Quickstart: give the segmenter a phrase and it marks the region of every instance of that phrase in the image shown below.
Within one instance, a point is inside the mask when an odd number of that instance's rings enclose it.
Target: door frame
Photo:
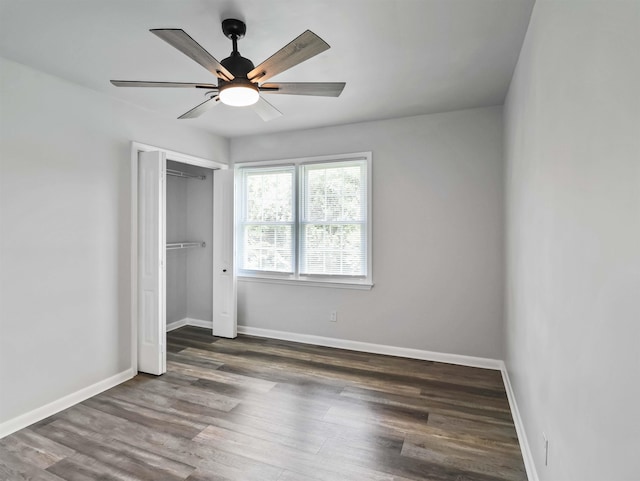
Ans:
[[[154,151],[164,152],[167,160],[170,160],[215,170],[220,169],[225,170],[231,168],[228,164],[199,157],[143,143],[131,141],[131,224],[130,263],[131,270],[130,275],[131,283],[130,287],[131,303],[130,317],[131,337],[131,365],[134,375],[138,373],[138,156],[139,152]]]

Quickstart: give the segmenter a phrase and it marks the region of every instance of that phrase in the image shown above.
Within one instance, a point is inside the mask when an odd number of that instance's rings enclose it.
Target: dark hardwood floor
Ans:
[[[185,327],[168,334],[168,373],[159,377],[140,375],[125,383],[0,440],[0,480],[57,480],[322,481],[405,481],[410,480],[463,481],[527,480],[500,372],[340,350],[245,336],[232,340],[212,338],[205,329]]]

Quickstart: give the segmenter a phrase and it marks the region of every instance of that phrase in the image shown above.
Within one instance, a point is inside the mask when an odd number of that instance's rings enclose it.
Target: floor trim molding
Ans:
[[[132,378],[135,374],[134,370],[130,368],[108,378],[81,389],[33,410],[4,422],[0,424],[0,438],[7,436],[34,423],[59,412],[126,381]]]
[[[187,317],[167,324],[166,329],[166,333],[185,326],[192,326],[205,328],[212,329],[213,327],[212,321],[201,320]]]
[[[356,341],[274,330],[244,326],[237,326],[238,333],[248,335],[317,345],[370,353],[388,355],[416,359],[440,362],[496,370],[502,370],[503,364],[502,360],[445,353],[393,346]]]
[[[506,366],[506,365],[503,361],[501,370],[503,381],[507,395],[508,400],[520,446],[527,475],[528,481],[539,481],[539,479],[524,427],[524,424],[520,415],[515,396]]]

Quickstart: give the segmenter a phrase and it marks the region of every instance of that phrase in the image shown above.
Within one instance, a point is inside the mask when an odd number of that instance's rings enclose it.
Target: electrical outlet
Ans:
[[[542,433],[544,444],[544,465],[548,467],[549,461],[549,441],[545,433],[544,432]]]
[[[330,312],[329,319],[330,322],[337,322],[337,311],[334,310]]]

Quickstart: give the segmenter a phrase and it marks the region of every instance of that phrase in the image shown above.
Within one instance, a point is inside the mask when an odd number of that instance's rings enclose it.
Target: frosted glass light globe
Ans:
[[[259,93],[257,89],[241,85],[236,86],[229,86],[220,91],[219,96],[221,102],[227,105],[239,107],[255,104],[259,98]]]

